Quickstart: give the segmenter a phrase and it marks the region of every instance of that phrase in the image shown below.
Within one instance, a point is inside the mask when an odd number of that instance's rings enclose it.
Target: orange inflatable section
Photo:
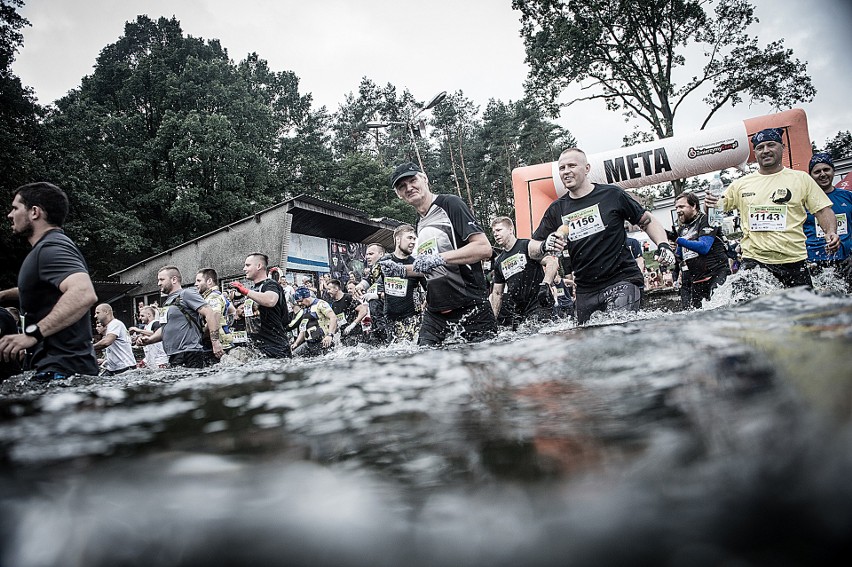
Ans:
[[[515,203],[515,213],[516,233],[519,238],[530,238],[533,231],[538,225],[546,209],[557,197],[556,189],[553,180],[553,163],[545,163],[513,169],[512,180]],[[805,111],[801,109],[792,109],[774,114],[747,119],[743,121],[749,137],[755,133],[766,128],[782,128],[785,132],[785,149],[784,162],[785,166],[806,171],[812,152]],[[755,161],[753,150],[750,146],[749,162]]]

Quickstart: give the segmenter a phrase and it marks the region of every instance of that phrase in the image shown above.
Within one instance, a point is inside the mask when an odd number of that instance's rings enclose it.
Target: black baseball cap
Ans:
[[[398,166],[389,177],[391,188],[394,188],[397,181],[405,177],[409,177],[423,172],[414,162],[407,162]]]

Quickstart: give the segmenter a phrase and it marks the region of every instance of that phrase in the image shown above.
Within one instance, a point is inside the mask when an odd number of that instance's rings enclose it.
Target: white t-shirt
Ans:
[[[107,326],[105,335],[114,335],[116,338],[112,344],[106,347],[105,362],[104,367],[109,371],[114,371],[137,365],[133,354],[128,331],[124,323],[117,319],[113,319]]]
[[[164,350],[162,342],[159,342],[143,346],[145,367],[155,369],[160,367],[169,363],[169,359]],[[155,322],[151,322],[145,325],[145,329],[149,331],[154,331],[153,326]]]

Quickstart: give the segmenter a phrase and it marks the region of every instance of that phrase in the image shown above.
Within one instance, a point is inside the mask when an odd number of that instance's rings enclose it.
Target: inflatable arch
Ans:
[[[587,156],[591,167],[589,178],[595,183],[610,183],[629,189],[699,175],[732,167],[745,168],[746,163],[755,161],[749,137],[764,128],[781,128],[786,132],[784,164],[795,169],[806,170],[812,153],[805,112],[801,109],[792,109],[686,135],[648,142]],[[513,169],[512,178],[516,215],[516,229],[518,238],[529,238],[552,201],[565,194],[566,190],[559,179],[557,161]]]

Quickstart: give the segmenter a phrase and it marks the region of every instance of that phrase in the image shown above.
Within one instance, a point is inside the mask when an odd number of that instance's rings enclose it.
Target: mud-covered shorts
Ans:
[[[638,311],[640,307],[641,295],[641,287],[626,281],[621,281],[604,289],[589,293],[577,291],[575,304],[576,310],[577,324],[585,324],[595,311],[611,311],[615,310]]]

